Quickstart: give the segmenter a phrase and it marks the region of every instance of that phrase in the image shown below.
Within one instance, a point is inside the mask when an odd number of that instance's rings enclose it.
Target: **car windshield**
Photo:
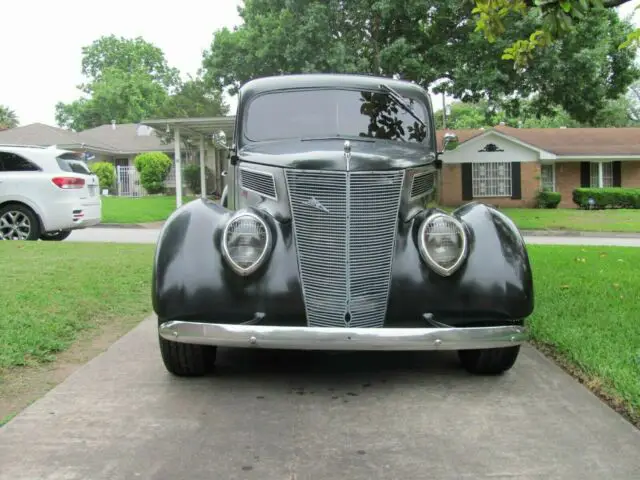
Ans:
[[[258,96],[250,103],[246,116],[244,135],[250,141],[254,142],[298,138],[310,138],[359,137],[404,142],[421,143],[430,141],[430,132],[386,93],[367,91],[318,89],[280,92],[271,93]],[[405,97],[406,101],[426,125],[428,117],[426,108],[421,102]]]

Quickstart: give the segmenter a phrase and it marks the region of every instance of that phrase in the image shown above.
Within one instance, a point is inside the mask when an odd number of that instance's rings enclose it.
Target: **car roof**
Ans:
[[[317,73],[315,74],[298,74],[264,77],[251,80],[241,87],[242,94],[251,97],[258,94],[269,91],[296,88],[348,88],[378,90],[381,83],[385,83],[392,88],[404,92],[411,92],[422,96],[426,94],[425,90],[417,84],[407,81],[378,76],[355,74],[341,74]]]
[[[52,155],[56,157],[62,154],[72,152],[64,149],[60,149],[55,146],[22,145],[22,144],[0,144],[0,151],[2,151],[20,154],[35,154],[37,157],[43,154]]]

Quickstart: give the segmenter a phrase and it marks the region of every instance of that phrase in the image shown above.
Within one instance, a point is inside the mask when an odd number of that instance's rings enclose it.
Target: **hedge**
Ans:
[[[537,208],[543,208],[548,209],[557,208],[557,207],[561,200],[561,193],[543,190],[538,192],[536,198]]]
[[[599,209],[608,208],[623,208],[640,209],[640,188],[626,188],[614,187],[612,188],[578,188],[573,191],[573,201],[579,208],[595,208]],[[589,198],[593,199],[593,205],[589,204]]]

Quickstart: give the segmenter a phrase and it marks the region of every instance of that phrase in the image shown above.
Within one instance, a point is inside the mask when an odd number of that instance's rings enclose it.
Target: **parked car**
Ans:
[[[98,224],[101,220],[101,200],[98,187],[98,178],[88,168],[77,153],[52,147],[45,147],[14,145],[0,145],[0,240],[65,240],[73,230]]]
[[[524,322],[534,309],[533,279],[525,245],[516,225],[500,212],[482,203],[469,203],[450,213],[425,206],[434,190],[436,174],[446,150],[456,147],[456,136],[447,133],[443,150],[438,152],[432,106],[426,90],[408,82],[370,76],[311,74],[256,79],[245,84],[239,92],[234,139],[229,149],[228,188],[222,205],[206,200],[192,201],[171,214],[159,237],[153,269],[152,302],[158,318],[159,349],[166,369],[176,375],[204,375],[213,367],[217,347],[341,350],[456,350],[463,367],[475,374],[498,374],[512,368],[527,334]]]

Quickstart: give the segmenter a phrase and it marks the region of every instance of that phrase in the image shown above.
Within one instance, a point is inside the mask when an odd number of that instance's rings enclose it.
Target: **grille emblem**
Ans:
[[[303,204],[322,211],[326,213],[330,213],[328,209],[323,205],[314,197],[310,197],[307,201],[303,202]]]

